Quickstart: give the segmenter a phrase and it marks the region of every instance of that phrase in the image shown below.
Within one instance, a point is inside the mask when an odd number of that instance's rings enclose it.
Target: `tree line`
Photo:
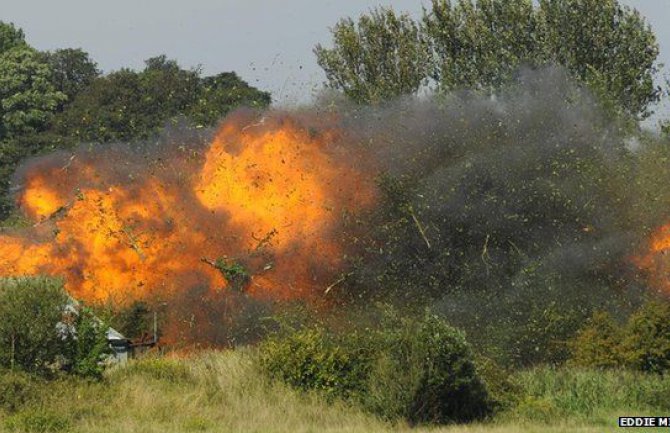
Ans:
[[[250,85],[232,71],[204,77],[200,68],[184,69],[177,62],[162,55],[145,60],[144,70],[136,71],[125,68],[104,75],[89,54],[81,49],[66,48],[53,51],[39,51],[27,43],[24,32],[12,24],[0,22],[0,220],[6,218],[11,210],[12,204],[10,180],[17,165],[27,157],[61,148],[70,148],[82,142],[91,143],[144,140],[154,137],[169,120],[181,117],[188,119],[193,126],[213,126],[232,109],[241,105],[265,108],[271,103],[271,95]]]
[[[318,44],[314,49],[318,63],[326,73],[328,86],[340,90],[354,101],[361,103],[377,103],[402,95],[415,94],[426,85],[441,93],[469,89],[491,93],[511,82],[521,66],[536,67],[551,63],[564,66],[575,79],[589,87],[611,111],[638,120],[646,118],[652,113],[652,107],[661,97],[661,90],[654,80],[659,70],[658,57],[659,47],[652,29],[638,11],[621,5],[617,0],[541,0],[537,3],[530,0],[432,0],[429,8],[424,8],[420,19],[416,20],[406,13],[399,14],[388,8],[377,8],[355,20],[348,17],[341,20],[332,28],[333,43],[331,49]]]

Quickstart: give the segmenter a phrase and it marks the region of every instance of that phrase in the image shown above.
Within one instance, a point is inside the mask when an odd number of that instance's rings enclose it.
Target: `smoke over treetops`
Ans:
[[[300,299],[318,303],[337,298],[397,297],[442,300],[447,311],[474,311],[464,294],[477,293],[479,303],[492,293],[513,303],[534,295],[594,303],[640,285],[640,269],[658,287],[658,270],[664,260],[660,252],[647,256],[647,236],[669,216],[667,210],[651,212],[635,181],[640,169],[637,158],[587,95],[571,83],[559,69],[520,73],[517,83],[494,98],[465,93],[430,98],[401,100],[378,107],[353,107],[330,101],[302,110],[255,112],[241,111],[227,117],[215,133],[198,134],[177,128],[166,132],[158,142],[141,145],[89,146],[32,160],[17,173],[17,205],[31,222],[30,227],[0,234],[0,275],[43,274],[63,276],[72,295],[88,302],[155,299],[173,306],[174,317],[166,333],[193,339],[196,332],[184,332],[185,316],[202,338],[219,343],[218,328],[235,325],[229,319],[241,311],[263,310],[268,302]]]

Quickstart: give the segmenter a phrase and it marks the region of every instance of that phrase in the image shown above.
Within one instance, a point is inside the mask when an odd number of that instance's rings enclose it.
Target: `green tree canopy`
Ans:
[[[19,45],[0,54],[0,140],[36,132],[45,129],[59,103],[65,100],[65,95],[57,90],[52,83],[52,71],[48,64],[42,61],[38,52],[25,45]]]
[[[13,25],[0,21],[0,220],[5,219],[11,211],[13,201],[10,191],[10,179],[20,161],[26,157],[85,142],[101,142],[143,140],[156,135],[162,127],[175,118],[185,117],[198,126],[212,126],[231,110],[241,105],[263,108],[271,103],[270,95],[251,86],[231,71],[204,78],[199,69],[182,69],[177,62],[162,55],[148,59],[142,71],[123,69],[103,76],[88,53],[80,49],[60,49],[50,52],[39,52],[26,43],[23,31]]]
[[[567,67],[578,78],[589,85],[601,98],[610,99],[612,103],[618,103],[625,112],[639,118],[645,118],[650,115],[649,106],[660,99],[660,89],[654,85],[654,77],[658,71],[657,58],[660,51],[654,33],[639,12],[622,5],[616,0],[541,0],[538,15],[543,22],[546,29],[544,40],[551,60]]]
[[[201,125],[211,126],[231,109],[242,104],[264,107],[270,104],[269,94],[253,88],[233,74],[222,74],[212,77],[202,77],[198,69],[184,70],[174,61],[162,56],[147,59],[145,69],[140,72],[125,69],[94,79],[55,120],[55,129],[59,135],[74,137],[76,141],[94,141],[101,142],[146,139],[154,135],[169,121],[179,116],[187,117]]]
[[[356,102],[374,102],[402,94],[416,92],[422,82],[429,78],[441,92],[464,88],[492,91],[509,81],[521,65],[536,66],[555,62],[567,68],[575,78],[588,85],[608,107],[639,119],[649,117],[651,105],[660,99],[660,91],[654,84],[659,50],[654,33],[637,11],[619,4],[618,0],[543,0],[537,5],[531,0],[432,0],[431,8],[424,10],[420,25],[404,14],[398,17],[390,10],[376,10],[360,17],[357,27],[349,17],[341,21],[332,29],[333,49],[326,49],[319,45],[315,49],[319,65],[325,70],[329,86],[339,89]]]
[[[351,18],[342,19],[332,30],[335,48],[328,49],[318,44],[314,51],[317,57],[317,62],[324,70],[331,87],[343,90],[346,95],[357,102],[374,102],[417,91],[426,76],[427,60],[426,46],[418,25],[406,14],[397,15],[392,9],[380,8],[371,11],[370,15],[362,15],[356,24]]]
[[[86,52],[80,49],[73,49],[67,48],[43,53],[45,63],[51,67],[53,75],[51,80],[56,89],[66,95],[67,102],[71,102],[80,92],[91,84],[100,74],[96,62],[93,61]]]
[[[197,99],[187,112],[187,116],[200,125],[212,125],[216,123],[235,107],[242,106],[261,108],[269,106],[271,102],[271,93],[260,91],[243,80],[234,72],[224,72],[213,76],[204,77],[201,81]]]
[[[145,109],[145,114],[156,119],[162,119],[186,112],[196,98],[200,83],[200,73],[197,69],[185,70],[180,68],[176,61],[167,59],[165,54],[145,60],[146,67],[139,75],[144,97],[141,102]]]
[[[662,134],[666,137],[670,138],[670,118],[666,118],[666,119],[660,121],[660,126]],[[664,96],[670,96],[670,77],[666,77],[665,82],[666,86],[664,92]]]
[[[431,76],[443,91],[461,88],[487,88],[500,86],[509,79],[521,62],[536,62],[544,59],[541,42],[543,30],[541,21],[535,12],[531,0],[478,0],[474,3],[469,0],[461,0],[454,5],[448,0],[432,0],[432,11],[424,10],[423,22],[426,35],[430,43],[432,62]]]
[[[55,120],[54,129],[58,135],[73,137],[77,141],[98,141],[125,140],[135,137],[143,137],[149,128],[144,117],[142,101],[142,88],[139,75],[135,72],[128,69],[122,69],[108,75],[98,78],[75,99]]]
[[[23,46],[27,45],[25,41],[25,36],[22,30],[16,27],[11,23],[6,23],[0,20],[0,54],[4,53],[10,49],[15,48],[19,46]]]

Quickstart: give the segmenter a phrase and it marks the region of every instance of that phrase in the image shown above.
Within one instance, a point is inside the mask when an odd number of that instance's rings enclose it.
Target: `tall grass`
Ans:
[[[300,394],[279,383],[270,383],[256,369],[253,355],[242,351],[208,352],[184,359],[148,359],[133,362],[109,371],[102,383],[68,379],[43,385],[41,399],[11,412],[0,412],[0,431],[69,432],[162,432],[310,432],[315,431],[376,432],[387,431],[393,427],[342,403],[328,404],[315,394]]]
[[[502,419],[538,422],[551,422],[568,419],[588,422],[592,424],[612,425],[618,417],[633,414],[661,415],[667,414],[670,409],[670,377],[622,370],[601,370],[539,368],[515,374],[515,380],[521,388],[519,403],[501,417]]]
[[[604,425],[614,427],[617,417],[635,412],[663,416],[669,408],[670,379],[625,372],[613,372],[537,369],[521,373],[516,376],[524,395],[518,404],[502,415],[486,423],[429,428],[387,423],[338,401],[328,402],[315,393],[302,393],[268,380],[258,371],[255,352],[242,350],[221,352],[204,352],[188,357],[138,360],[109,370],[101,383],[72,378],[53,381],[34,380],[21,396],[16,407],[0,405],[0,432],[78,432],[105,433],[138,432],[155,433],[190,432],[389,432],[393,431],[450,433],[575,432],[591,433],[602,432]],[[0,377],[25,386],[26,376],[11,378],[9,374],[0,372]]]

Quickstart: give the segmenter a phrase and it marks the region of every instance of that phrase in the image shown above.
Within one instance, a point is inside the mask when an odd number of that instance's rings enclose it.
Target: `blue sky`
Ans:
[[[391,6],[397,11],[406,11],[418,17],[422,6],[430,1],[394,0],[245,0],[119,0],[102,2],[94,0],[3,0],[0,20],[12,22],[23,28],[30,43],[38,49],[81,48],[90,53],[105,72],[125,67],[142,68],[144,59],[164,53],[186,67],[201,65],[206,74],[234,70],[254,86],[271,91],[277,103],[284,105],[307,102],[325,80],[312,52],[315,43],[329,44],[330,39],[329,28],[341,17],[359,15],[377,5]],[[661,61],[670,65],[670,3],[666,0],[621,0],[625,4],[636,8],[647,18],[657,35],[661,46]]]

